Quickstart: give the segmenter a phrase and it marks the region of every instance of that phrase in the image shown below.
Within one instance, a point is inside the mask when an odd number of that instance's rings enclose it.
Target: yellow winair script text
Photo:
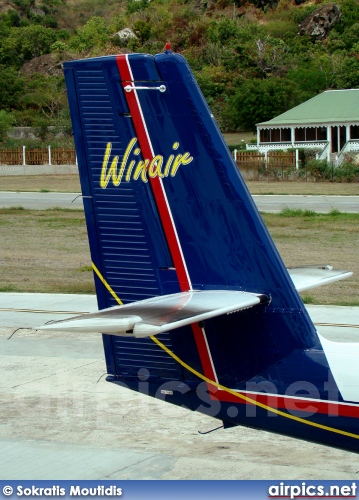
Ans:
[[[175,176],[180,166],[189,164],[193,161],[193,157],[187,152],[175,155],[171,153],[166,162],[162,155],[156,155],[151,159],[131,159],[131,155],[137,157],[141,152],[140,147],[135,147],[138,139],[134,137],[129,143],[126,149],[120,166],[118,166],[119,161],[119,157],[115,156],[110,163],[112,143],[108,143],[106,149],[103,161],[100,182],[101,188],[106,188],[111,179],[113,186],[119,186],[122,181],[129,182],[131,179],[136,180],[140,179],[147,184],[149,178]],[[172,147],[175,152],[179,147],[179,143],[175,142]]]

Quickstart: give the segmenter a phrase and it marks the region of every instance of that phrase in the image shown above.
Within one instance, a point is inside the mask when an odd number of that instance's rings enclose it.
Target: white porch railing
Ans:
[[[260,143],[259,145],[257,144],[246,144],[246,149],[249,150],[255,150],[260,152],[261,153],[265,153],[266,151],[275,150],[285,150],[291,148],[292,148],[292,143]]]
[[[359,139],[356,140],[352,139],[348,141],[347,141],[341,151],[337,158],[337,166],[340,166],[344,159],[346,153],[352,152],[359,151]]]
[[[312,141],[310,142],[301,142],[271,143],[249,144],[245,145],[247,150],[257,150],[262,153],[265,153],[265,151],[274,150],[303,149],[317,149],[321,150],[326,148],[330,143],[326,141]]]
[[[318,159],[323,160],[327,160],[329,163],[330,153],[330,142],[328,141],[323,149],[319,155],[318,153]]]

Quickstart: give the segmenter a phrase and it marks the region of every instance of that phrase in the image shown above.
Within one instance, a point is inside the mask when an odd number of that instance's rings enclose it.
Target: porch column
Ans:
[[[260,143],[260,129],[261,128],[257,127],[257,145],[261,144]]]
[[[346,125],[346,141],[347,143],[350,139],[350,125]]]
[[[294,149],[295,137],[295,127],[290,127],[291,131],[291,140],[292,146]]]
[[[331,135],[331,126],[328,126],[326,127],[327,131],[327,140],[329,143],[329,152],[330,154],[332,150]]]

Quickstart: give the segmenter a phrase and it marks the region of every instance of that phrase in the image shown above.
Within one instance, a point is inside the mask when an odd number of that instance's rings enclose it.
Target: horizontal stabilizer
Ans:
[[[350,277],[354,273],[346,271],[333,269],[333,267],[329,265],[319,265],[317,266],[305,266],[297,268],[292,268],[288,269],[291,278],[298,292],[300,292],[327,284]]]
[[[41,329],[78,332],[89,332],[103,333],[121,336],[130,336],[140,338],[158,334],[217,316],[246,309],[267,301],[267,296],[259,294],[236,291],[218,291],[191,291],[156,297],[121,306],[105,309],[98,312],[79,316],[65,320],[52,322],[38,328]]]

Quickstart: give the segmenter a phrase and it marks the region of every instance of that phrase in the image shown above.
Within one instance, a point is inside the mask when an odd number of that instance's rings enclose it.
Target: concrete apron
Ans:
[[[273,480],[318,479],[358,479],[357,455],[352,453],[265,432],[239,427],[200,435],[198,431],[209,431],[221,425],[217,420],[111,384],[105,381],[105,364],[101,337],[95,334],[74,336],[68,333],[35,331],[33,327],[51,319],[65,318],[70,312],[83,312],[96,310],[96,297],[87,295],[0,294],[0,405],[0,479],[14,480],[31,479],[98,479],[120,480],[131,479],[269,479]],[[358,308],[311,306],[309,310],[315,322],[357,325]],[[352,335],[358,334],[359,330],[354,328]]]

